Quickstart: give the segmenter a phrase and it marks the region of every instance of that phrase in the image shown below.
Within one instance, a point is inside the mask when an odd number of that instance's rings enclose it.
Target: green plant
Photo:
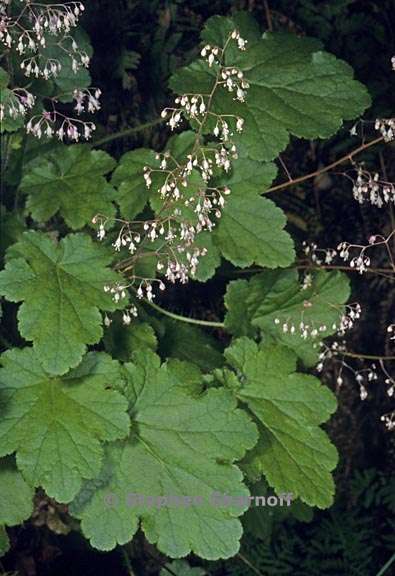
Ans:
[[[89,45],[83,32],[76,32],[64,62],[59,50],[83,7],[78,3],[66,4],[51,17],[48,4],[25,3],[39,24],[29,32],[13,35],[19,2],[3,6],[5,52],[2,76],[2,105],[6,166],[9,154],[18,157],[8,179],[8,190],[18,209],[25,199],[19,218],[33,226],[7,248],[5,269],[0,275],[0,292],[8,302],[19,304],[17,317],[20,340],[3,354],[1,378],[0,455],[7,456],[0,473],[7,483],[11,472],[23,486],[18,510],[1,509],[0,525],[13,526],[30,516],[33,488],[40,487],[58,502],[67,504],[70,514],[81,521],[81,532],[101,551],[130,542],[140,525],[147,539],[170,557],[179,558],[193,552],[205,559],[229,558],[237,553],[243,528],[239,518],[249,506],[248,485],[263,476],[277,494],[289,493],[311,506],[330,507],[335,492],[332,472],[337,462],[337,451],[321,427],[336,409],[335,396],[313,376],[304,372],[320,359],[322,339],[345,330],[359,314],[357,307],[345,304],[350,296],[347,278],[339,272],[318,271],[300,278],[296,266],[294,241],[286,228],[286,214],[266,195],[277,173],[274,161],[293,137],[310,139],[331,137],[344,122],[360,116],[370,102],[366,89],[354,79],[350,66],[323,51],[319,41],[287,34],[261,34],[256,23],[246,14],[208,19],[202,33],[201,58],[174,73],[169,84],[178,97],[161,115],[176,132],[160,152],[142,148],[126,152],[118,162],[93,144],[53,144],[51,137],[76,141],[90,138],[94,125],[67,114],[72,97],[77,114],[99,109],[99,92],[88,88]],[[223,258],[239,269],[258,265],[262,270],[248,280],[231,281],[225,293],[225,321],[195,319],[171,313],[153,302],[160,292],[177,281],[184,285],[190,278],[204,283],[214,276]],[[177,329],[163,315],[189,325],[184,336],[197,344],[187,347],[168,338]],[[222,330],[226,344],[221,347],[193,325]],[[213,491],[241,499],[223,507],[214,506],[210,499]],[[42,84],[22,77],[27,68],[25,50]],[[66,37],[56,42],[57,27],[51,30],[53,17]],[[42,146],[32,142],[32,136],[46,140]],[[170,507],[169,497],[182,499]],[[190,498],[200,499],[192,508]]]

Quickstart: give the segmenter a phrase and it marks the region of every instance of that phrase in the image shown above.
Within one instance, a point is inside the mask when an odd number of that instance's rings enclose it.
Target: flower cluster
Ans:
[[[221,80],[219,83],[223,85],[229,92],[235,92],[235,99],[241,102],[245,101],[246,92],[249,87],[249,83],[244,79],[244,75],[242,71],[236,68],[232,67],[222,68],[221,76]]]
[[[100,109],[100,104],[99,99],[101,95],[100,89],[91,89],[76,89],[73,93],[73,97],[76,103],[74,108],[79,116],[82,112],[94,113]]]
[[[249,84],[244,77],[243,71],[233,66],[226,66],[222,63],[224,56],[226,50],[232,40],[237,42],[237,45],[240,50],[245,50],[247,41],[242,38],[236,29],[228,38],[223,48],[207,44],[201,51],[201,55],[207,60],[209,68],[215,63],[218,68],[217,77],[212,92],[205,94],[183,94],[175,99],[175,103],[178,107],[169,107],[164,109],[161,114],[163,118],[169,117],[168,124],[172,130],[179,126],[183,118],[197,120],[200,126],[206,123],[207,116],[217,117],[217,122],[213,132],[216,137],[220,137],[225,142],[229,140],[230,130],[229,119],[236,119],[236,130],[241,131],[243,127],[243,119],[230,114],[222,115],[218,115],[208,109],[214,93],[218,86],[222,86],[230,92],[235,92],[235,99],[244,103]]]
[[[390,202],[395,203],[395,188],[394,184],[381,179],[378,173],[371,174],[371,173],[358,167],[357,177],[353,183],[353,194],[355,199],[361,204],[367,201],[380,208],[384,205],[390,203]]]
[[[323,264],[327,265],[331,264],[337,255],[337,251],[333,249],[322,249],[318,247],[316,243],[312,243],[308,244],[305,240],[302,244],[304,253],[308,256],[313,263],[319,266]]]
[[[168,124],[173,131],[183,120],[192,121],[197,126],[195,139],[184,158],[175,158],[169,150],[156,155],[157,166],[144,166],[143,174],[146,187],[154,191],[157,216],[152,220],[128,222],[120,220],[121,229],[113,244],[115,250],[127,249],[130,255],[122,272],[131,274],[129,286],[135,288],[137,297],[153,301],[152,287],[156,281],[161,290],[166,286],[161,280],[137,278],[133,272],[136,261],[147,256],[155,256],[157,272],[171,283],[178,281],[184,283],[195,276],[200,258],[206,255],[207,249],[196,244],[198,234],[204,231],[211,231],[220,217],[228,195],[232,191],[226,186],[210,186],[215,170],[217,177],[218,168],[229,173],[233,160],[237,158],[237,148],[233,139],[234,134],[243,131],[244,119],[234,114],[217,114],[212,108],[213,97],[216,91],[223,87],[234,93],[237,100],[244,102],[248,85],[241,70],[223,65],[226,48],[233,42],[237,49],[244,50],[247,42],[235,31],[228,36],[223,48],[207,45],[200,52],[210,68],[215,65],[216,71],[211,92],[203,94],[182,94],[175,99],[175,107],[169,107],[162,111],[162,117],[168,118]],[[106,216],[97,215],[93,222],[99,225],[98,234],[99,240],[105,237]]]
[[[341,316],[338,324],[333,324],[333,329],[335,329],[339,335],[344,336],[345,332],[351,329],[354,325],[355,321],[359,319],[361,315],[361,307],[359,303],[346,304],[344,311]]]
[[[368,397],[368,391],[367,386],[371,383],[377,381],[379,377],[376,365],[374,364],[367,368],[359,369],[355,369],[351,364],[346,361],[347,356],[346,343],[343,341],[335,341],[328,345],[327,346],[324,342],[319,357],[319,362],[316,368],[317,372],[322,372],[326,362],[331,360],[341,364],[336,378],[336,382],[338,389],[344,384],[344,373],[348,372],[354,379],[359,388],[359,394],[362,401]]]
[[[298,335],[304,339],[306,339],[310,337],[314,339],[318,337],[322,337],[323,333],[329,329],[326,324],[315,325],[314,321],[307,321],[303,319],[303,312],[302,310],[300,322],[296,323],[288,319],[283,321],[277,317],[274,320],[274,324],[280,326],[281,330],[284,334]],[[312,305],[310,301],[305,301],[303,305],[307,308]]]
[[[32,93],[22,88],[16,88],[12,90],[3,91],[5,95],[3,102],[0,105],[0,122],[7,116],[13,119],[21,116],[25,116],[28,111],[35,105],[35,98]]]
[[[274,324],[280,327],[283,334],[298,335],[304,339],[310,338],[315,339],[325,337],[325,332],[328,332],[329,328],[325,323],[317,324],[312,320],[305,319],[305,312],[314,305],[311,301],[305,299],[299,321],[296,322],[291,319],[281,319],[277,316],[274,320]],[[359,319],[361,314],[361,308],[359,303],[345,305],[338,322],[333,322],[330,327],[332,331],[336,331],[339,335],[343,335],[353,327],[355,320]]]
[[[395,139],[395,118],[389,118],[387,119],[376,119],[375,124],[375,129],[379,131],[383,137],[385,142],[389,142]]]
[[[207,44],[202,48],[201,52],[201,56],[207,60],[209,67],[213,66],[214,63],[220,66],[224,54],[231,40],[237,41],[237,46],[240,50],[244,51],[246,49],[247,41],[241,37],[238,30],[233,30],[225,43],[223,48],[218,47]]]
[[[365,255],[365,253],[369,246],[354,245],[347,242],[341,242],[337,248],[340,257],[345,262],[349,261],[350,267],[356,269],[361,275],[367,270],[371,263],[370,257]],[[351,257],[350,252],[355,249],[360,252],[355,256]]]
[[[391,431],[395,429],[395,411],[392,411],[392,412],[385,414],[381,416],[381,420],[384,424],[387,429],[387,430]]]
[[[339,244],[336,249],[319,249],[315,243],[309,244],[303,242],[304,252],[310,259],[314,263],[320,266],[332,264],[338,256],[344,262],[348,262],[351,269],[354,269],[362,274],[368,270],[371,265],[371,258],[367,253],[369,249],[380,247],[385,248],[392,266],[395,270],[395,265],[392,252],[390,246],[390,241],[395,233],[394,229],[386,238],[380,235],[370,235],[367,245],[354,244],[344,241]]]
[[[40,3],[30,0],[21,2],[19,13],[9,16],[5,5],[0,12],[0,42],[18,55],[20,68],[27,77],[41,78],[48,80],[58,77],[66,58],[70,59],[72,72],[76,73],[80,68],[89,66],[90,58],[71,35],[71,30],[77,26],[79,18],[84,10],[84,5],[78,1],[53,4]],[[96,126],[92,123],[74,119],[61,113],[55,109],[56,99],[43,96],[43,103],[48,100],[50,104],[50,111],[43,105],[44,110],[29,119],[26,125],[26,131],[39,138],[57,136],[60,140],[67,139],[75,142],[83,139],[88,140]],[[1,121],[7,116],[13,118],[26,115],[35,103],[35,97],[23,87],[10,90],[6,100],[1,104],[0,113]],[[72,94],[75,104],[74,108],[79,116],[82,112],[93,113],[99,109],[100,90],[92,89],[76,90]],[[53,54],[62,54],[58,58],[50,53],[53,48]]]
[[[385,142],[389,142],[395,139],[395,118],[380,118],[375,120],[375,130],[380,132]],[[395,55],[391,59],[392,70],[395,71]]]
[[[66,138],[72,141],[77,142],[82,139],[89,140],[96,127],[94,123],[83,121],[66,116],[53,108],[52,112],[45,111],[38,115],[33,116],[28,122],[26,126],[26,131],[39,139],[43,136],[50,138],[55,135],[62,141]]]
[[[48,37],[60,37],[56,44],[66,54],[71,58],[73,71],[77,71],[82,66],[87,67],[89,63],[89,57],[84,50],[80,49],[75,41],[69,34],[72,28],[76,27],[80,15],[84,10],[84,5],[79,2],[67,2],[63,4],[46,4],[26,1],[19,14],[14,18],[9,17],[5,14],[1,15],[0,26],[0,39],[7,48],[14,48],[20,56],[27,56],[21,61],[20,66],[26,76],[42,77],[46,79],[57,76],[62,68],[61,64],[58,59],[45,57],[40,53],[48,44]]]
[[[352,244],[347,242],[340,243],[337,248],[339,255],[345,262],[349,261],[351,268],[354,268],[361,274],[367,270],[371,263],[371,258],[365,254],[371,248],[380,246],[385,248],[387,252],[392,265],[394,265],[391,249],[389,243],[395,232],[395,230],[388,235],[387,239],[380,235],[374,235],[370,236],[367,245]],[[353,256],[352,255],[355,251],[357,251],[357,255]]]
[[[145,278],[134,275],[131,282],[127,285],[118,283],[111,286],[106,284],[104,287],[104,292],[109,293],[116,304],[127,297],[128,291],[131,287],[134,291],[138,299],[146,298],[151,303],[155,297],[153,290],[153,286],[156,282],[161,290],[165,290],[165,285],[162,280],[155,278]],[[137,316],[137,308],[133,306],[129,308],[129,313],[133,316]]]

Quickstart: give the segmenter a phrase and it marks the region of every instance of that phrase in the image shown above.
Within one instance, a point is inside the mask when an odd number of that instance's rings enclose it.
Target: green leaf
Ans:
[[[23,192],[28,194],[27,210],[37,222],[46,222],[59,211],[69,227],[73,229],[79,229],[89,223],[96,214],[100,213],[111,219],[115,214],[115,208],[112,202],[114,191],[103,176],[114,168],[115,162],[105,151],[92,150],[86,145],[72,145],[44,154],[26,165],[20,187]]]
[[[10,548],[10,544],[7,532],[5,528],[5,527],[0,525],[0,557],[6,554]]]
[[[166,145],[166,149],[170,152],[171,156],[178,161],[180,160],[184,160],[187,154],[191,152],[195,143],[197,137],[195,132],[191,130],[187,130],[175,135],[170,137]]]
[[[138,519],[148,540],[158,546],[159,550],[175,558],[185,556],[191,551],[207,559],[233,556],[238,551],[242,525],[237,518],[247,506],[238,504],[216,507],[210,502],[213,491],[246,497],[248,491],[242,482],[242,474],[232,462],[242,457],[246,449],[253,446],[256,440],[256,429],[243,412],[236,408],[236,401],[226,389],[211,389],[199,396],[188,394],[179,381],[179,371],[174,377],[172,365],[160,365],[159,358],[149,351],[135,353],[134,363],[125,365],[128,382],[125,392],[129,399],[132,422],[132,431],[129,440],[109,446],[108,456],[113,475],[107,485],[90,493],[90,501],[82,494],[71,508],[71,513],[82,519],[81,528],[93,546],[103,550],[109,550],[130,540],[138,528]],[[201,503],[190,506],[151,506],[146,502],[134,505],[126,498],[133,493],[147,497],[182,496],[201,497]]]
[[[166,568],[162,568],[160,572],[160,576],[169,576],[170,573],[176,576],[204,576],[208,573],[202,568],[198,567],[192,567],[184,560],[175,560],[166,564]]]
[[[346,63],[325,52],[320,51],[320,42],[283,33],[266,33],[261,40],[250,40],[245,51],[239,51],[231,45],[227,51],[227,65],[236,67],[242,71],[250,86],[245,103],[234,100],[234,94],[225,90],[216,92],[213,101],[213,112],[218,114],[231,112],[245,120],[243,134],[234,134],[234,141],[238,147],[240,156],[256,160],[271,161],[287,146],[291,134],[303,138],[328,138],[342,126],[342,121],[358,117],[370,104],[370,98],[365,88],[353,78],[353,71]],[[176,72],[170,80],[170,86],[176,93],[209,93],[213,84],[213,69],[208,70],[204,62],[195,62],[189,66]],[[237,27],[229,18],[210,18],[202,35],[205,40],[210,36],[223,45],[231,29]]]
[[[216,269],[221,263],[221,256],[217,246],[214,244],[212,232],[204,231],[197,235],[193,243],[193,249],[198,248],[207,250],[207,253],[199,258],[199,262],[196,268],[196,271],[194,275],[191,274],[191,279],[196,280],[201,282],[205,282],[214,276]],[[185,253],[181,253],[178,257],[180,262],[187,262]]]
[[[271,200],[257,196],[248,195],[244,197],[230,195],[217,228],[213,232],[215,242],[221,251],[224,257],[237,266],[246,267],[255,264],[270,268],[285,267],[292,263],[295,256],[292,239],[287,232],[283,230],[286,223],[286,217],[282,210],[275,205]]]
[[[18,240],[25,229],[21,216],[15,211],[8,211],[4,205],[0,204],[0,227],[1,231],[0,238],[0,257],[3,258],[7,248],[12,244]]]
[[[274,507],[264,506],[251,506],[243,517],[243,526],[245,530],[245,537],[249,538],[253,537],[257,541],[269,542],[277,525],[285,520],[291,513],[295,503],[287,504],[287,501],[284,497],[281,501],[279,498],[279,505]],[[263,479],[249,487],[253,496],[258,496],[268,497],[273,495],[273,491],[270,489],[265,481]]]
[[[232,196],[244,197],[248,194],[263,194],[271,185],[277,174],[277,168],[274,164],[251,160],[247,158],[239,158],[233,161],[231,170],[228,174],[224,174],[214,182],[214,186],[229,186]]]
[[[160,343],[159,350],[164,357],[173,357],[190,362],[196,365],[204,372],[208,372],[223,365],[223,355],[217,341],[198,326],[194,326],[179,321],[169,320],[166,319],[162,322],[165,327],[165,333],[160,339]]]
[[[91,83],[91,78],[89,72],[86,68],[81,67],[75,72],[72,68],[72,61],[68,53],[57,42],[55,38],[51,41],[50,37],[46,47],[42,52],[44,58],[53,58],[58,60],[61,65],[61,69],[59,73],[53,81],[56,87],[57,98],[63,102],[68,102],[72,100],[72,94],[75,89],[81,89],[88,88]],[[90,58],[93,52],[88,36],[82,28],[78,26],[72,34],[80,50],[85,51]],[[68,35],[68,40],[71,44],[72,38]]]
[[[102,441],[112,441],[127,436],[129,429],[129,418],[127,414],[127,402],[121,394],[108,388],[121,378],[119,364],[104,353],[88,353],[78,367],[61,378],[52,377],[44,371],[37,356],[32,348],[10,350],[2,355],[3,367],[0,372],[0,391],[2,418],[0,422],[0,454],[4,455],[16,451],[18,467],[30,485],[43,487],[50,496],[61,502],[69,502],[81,488],[82,480],[93,478],[100,473],[103,453]]]
[[[129,326],[125,326],[120,319],[114,319],[110,327],[105,330],[104,339],[105,348],[113,357],[123,361],[128,361],[132,358],[132,353],[138,349],[147,348],[155,352],[157,345],[157,339],[153,328],[147,322],[132,322]]]
[[[252,289],[248,300],[250,305],[254,306],[254,300],[258,305],[253,314],[252,324],[260,328],[264,334],[270,335],[290,348],[300,357],[307,366],[312,366],[317,362],[320,349],[319,342],[324,338],[334,333],[339,326],[341,316],[344,310],[344,303],[350,298],[350,287],[348,277],[343,273],[336,271],[331,272],[321,271],[311,275],[311,285],[305,289],[300,284],[296,270],[288,270],[276,275],[270,272],[260,275],[251,281]],[[300,329],[301,322],[309,326],[309,336],[305,339]],[[288,327],[288,333],[283,333],[283,327],[285,323]],[[292,325],[295,327],[295,334],[291,334]]]
[[[9,75],[5,69],[1,67],[0,68],[0,89],[3,89],[7,87],[9,82]]]
[[[230,365],[235,368],[239,377],[239,387],[233,389],[237,397],[248,406],[259,422],[260,438],[257,445],[247,456],[246,469],[254,477],[264,474],[270,486],[274,488],[277,494],[292,493],[294,499],[298,497],[309,505],[325,508],[332,504],[334,491],[334,483],[330,472],[334,469],[337,463],[337,451],[319,425],[326,421],[336,409],[336,399],[330,390],[322,385],[315,377],[295,372],[296,368],[296,357],[286,348],[279,346],[264,346],[260,348],[252,341],[247,338],[241,338],[225,351],[225,355]]]
[[[101,247],[94,244],[88,236],[80,234],[68,235],[57,243],[42,233],[30,231],[23,234],[22,239],[7,250],[9,260],[4,271],[0,272],[0,293],[13,302],[24,302],[19,309],[18,316],[20,333],[26,340],[31,341],[46,371],[55,374],[63,374],[71,367],[75,367],[81,360],[87,344],[96,344],[103,334],[102,319],[99,309],[110,311],[115,310],[117,306],[103,288],[106,283],[111,284],[118,281],[119,276],[105,267],[111,262],[111,256]]]
[[[319,341],[335,332],[334,325],[339,326],[339,319],[344,310],[344,304],[350,296],[350,288],[347,276],[337,271],[330,272],[322,271],[310,275],[311,281],[309,286],[304,289],[299,280],[297,271],[294,269],[282,271],[266,271],[253,277],[249,280],[239,280],[228,285],[225,303],[228,311],[225,317],[225,327],[236,336],[254,336],[256,328],[260,328],[265,337],[273,338],[278,342],[287,346],[295,352],[307,366],[312,366],[317,362],[320,349]],[[308,338],[303,337],[303,331],[299,328],[302,321],[308,328]],[[285,324],[288,332],[282,331]]]
[[[143,210],[151,194],[151,190],[147,188],[143,175],[145,166],[149,166],[153,168],[158,168],[159,164],[155,153],[151,150],[142,148],[128,152],[121,157],[119,164],[113,174],[112,180],[111,184],[117,188],[116,200],[120,207],[121,215],[129,220],[133,219],[137,215]],[[156,190],[158,186],[157,181],[155,177],[152,184],[152,190]]]
[[[258,23],[250,13],[243,11],[233,13],[232,18],[220,16],[213,16],[207,20],[201,34],[202,40],[206,43],[223,47],[228,37],[236,27],[242,37],[246,39],[249,43],[254,42],[260,39],[261,35]]]
[[[13,118],[9,115],[9,107],[17,107],[19,101],[11,90],[6,87],[0,89],[0,105],[5,109],[4,117],[0,124],[0,133],[7,132],[12,132],[17,130],[24,125],[24,117],[20,115]]]
[[[248,302],[248,298],[250,295],[250,282],[246,280],[236,280],[230,282],[227,286],[226,293],[224,299],[225,306],[227,310],[224,321],[225,329],[232,334],[236,336],[243,336],[256,337],[257,329],[251,324],[252,316]]]
[[[21,474],[17,469],[13,457],[8,457],[4,458],[0,458],[0,483],[1,487],[0,496],[0,525],[14,526],[21,523],[30,517],[33,511],[33,502],[34,490],[26,483]],[[7,416],[3,412],[1,424]]]

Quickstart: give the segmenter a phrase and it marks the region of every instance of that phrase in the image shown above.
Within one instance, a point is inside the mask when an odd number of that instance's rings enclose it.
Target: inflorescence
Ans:
[[[8,2],[2,2],[0,13],[0,42],[17,56],[21,70],[27,78],[41,78],[48,81],[56,80],[66,63],[70,65],[72,72],[76,73],[82,68],[89,68],[90,58],[86,51],[79,46],[72,34],[72,29],[76,27],[80,17],[84,10],[84,5],[77,1],[61,3],[47,4],[26,0],[20,0],[21,8],[17,15],[8,15]],[[26,130],[37,138],[57,136],[61,140],[66,138],[73,141],[88,140],[95,129],[95,124],[67,116],[55,108],[59,97],[71,97],[78,115],[84,112],[92,113],[99,109],[100,89],[86,89],[76,90],[71,94],[63,94],[56,97],[43,98],[49,104],[50,110],[44,109],[27,121]],[[35,97],[26,87],[4,88],[3,100],[0,106],[0,119],[25,117],[37,102]]]
[[[371,204],[380,208],[389,203],[395,203],[395,187],[393,183],[380,178],[380,174],[376,172],[372,174],[368,170],[364,170],[362,166],[358,166],[357,171],[357,176],[354,180],[352,177],[348,176],[353,181],[353,197],[361,204],[368,202]]]
[[[227,196],[232,192],[228,186],[210,186],[215,171],[217,176],[218,169],[228,173],[237,154],[234,135],[243,131],[244,119],[234,114],[218,114],[212,110],[213,97],[217,90],[224,89],[233,93],[236,100],[244,103],[249,85],[240,69],[223,65],[226,48],[233,42],[239,50],[245,50],[247,43],[235,29],[228,37],[223,48],[209,45],[204,46],[201,53],[209,68],[213,67],[216,71],[211,92],[203,94],[182,94],[175,99],[175,107],[166,107],[161,116],[168,119],[168,124],[173,131],[184,119],[197,126],[195,139],[184,159],[175,158],[169,150],[156,154],[157,166],[145,166],[143,173],[145,186],[155,193],[154,203],[160,207],[154,220],[132,221],[116,220],[122,225],[113,245],[115,251],[128,250],[130,256],[120,268],[128,278],[127,287],[109,287],[114,299],[126,297],[126,288],[134,289],[136,298],[152,301],[155,296],[152,288],[156,283],[162,291],[165,287],[164,281],[153,278],[143,278],[136,276],[134,270],[136,262],[145,257],[156,257],[156,272],[172,283],[179,282],[184,283],[195,276],[200,259],[208,250],[197,243],[198,237],[203,231],[211,232],[221,215]],[[105,237],[107,218],[102,215],[97,215],[92,221],[98,225],[98,237],[101,241]]]
[[[395,271],[395,266],[394,259],[390,245],[390,241],[395,233],[395,229],[386,237],[379,235],[370,235],[367,245],[359,244],[354,244],[344,241],[339,244],[336,249],[329,248],[325,249],[318,248],[317,244],[313,243],[309,244],[303,243],[304,252],[310,259],[313,264],[319,265],[331,265],[338,257],[345,263],[349,263],[350,268],[354,269],[362,274],[368,270],[371,265],[371,257],[367,254],[371,249],[380,247],[385,248],[392,267]]]

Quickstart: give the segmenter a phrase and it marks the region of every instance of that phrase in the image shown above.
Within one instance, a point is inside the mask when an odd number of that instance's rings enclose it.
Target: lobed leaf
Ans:
[[[39,232],[30,231],[23,234],[21,240],[8,249],[8,262],[5,268],[0,274],[0,293],[13,302],[23,302],[18,312],[19,329],[22,336],[29,341],[33,341],[34,348],[45,370],[53,374],[64,374],[69,368],[77,366],[86,350],[86,344],[96,344],[102,336],[102,318],[99,309],[110,311],[116,309],[116,305],[103,288],[105,284],[118,282],[118,276],[106,267],[111,262],[111,256],[101,247],[94,245],[88,236],[80,234],[68,235],[58,243],[52,241],[49,236]]]
[[[20,186],[21,190],[28,195],[26,209],[37,222],[46,222],[59,211],[69,227],[75,230],[91,223],[92,219],[96,214],[100,213],[111,219],[115,214],[115,208],[112,202],[114,195],[114,191],[103,176],[112,170],[115,164],[115,160],[104,151],[92,150],[86,145],[75,145],[67,147],[59,148],[36,158],[25,166],[22,180]]]
[[[78,367],[61,378],[49,376],[43,369],[38,357],[32,348],[7,350],[2,356],[3,367],[0,371],[0,454],[4,455],[16,451],[18,467],[31,486],[42,486],[50,496],[61,502],[69,502],[81,488],[82,480],[97,477],[101,468],[103,452],[102,442],[118,440],[128,434],[130,421],[127,412],[127,402],[123,396],[109,387],[121,379],[119,364],[104,353],[88,353]]]
[[[33,503],[34,489],[27,484],[18,470],[12,457],[0,458],[0,483],[1,487],[0,498],[0,526],[13,526],[21,523],[31,516],[33,509]]]
[[[237,371],[238,381],[236,385],[234,377],[229,381],[236,396],[245,403],[257,419],[260,437],[256,446],[247,456],[245,462],[247,473],[256,478],[263,474],[268,482],[275,490],[277,494],[291,493],[294,499],[298,497],[309,505],[327,508],[333,503],[334,485],[331,473],[337,463],[337,451],[319,425],[326,421],[336,409],[336,399],[330,390],[320,384],[319,380],[312,376],[296,372],[296,357],[287,348],[279,346],[259,346],[244,336],[224,352],[230,365]]]
[[[133,364],[126,364],[127,386],[124,391],[129,400],[132,428],[129,439],[108,447],[108,458],[113,474],[108,483],[91,493],[88,501],[83,492],[72,507],[72,513],[81,518],[82,530],[96,548],[107,550],[129,541],[137,530],[139,521],[147,539],[165,553],[176,558],[184,556],[192,551],[207,559],[233,556],[237,552],[242,531],[238,517],[246,506],[215,507],[209,501],[213,491],[241,496],[249,494],[242,481],[242,473],[232,462],[242,457],[246,449],[253,446],[256,441],[256,428],[245,414],[236,408],[236,401],[227,390],[211,389],[197,397],[195,384],[191,395],[179,379],[181,372],[171,364],[160,365],[159,358],[147,350],[135,354]],[[153,508],[143,504],[128,504],[128,495],[134,494],[154,497],[175,496],[202,496],[203,504],[190,507],[165,506]]]
[[[238,280],[229,284],[225,298],[227,313],[225,317],[225,327],[236,336],[254,336],[258,327],[265,338],[272,338],[277,342],[290,348],[300,357],[307,366],[314,365],[317,361],[320,349],[319,341],[334,333],[344,310],[344,304],[350,296],[350,288],[347,276],[337,271],[320,271],[311,275],[311,283],[304,288],[299,281],[297,269],[282,271],[266,271],[253,277],[249,280]],[[300,326],[301,322],[308,327],[309,335],[304,339]],[[287,332],[283,332],[286,325]],[[293,326],[295,331],[291,332]]]
[[[224,208],[222,216],[218,226],[214,231],[214,240],[225,258],[237,266],[246,267],[255,264],[270,268],[287,266],[293,262],[295,255],[292,239],[284,229],[286,222],[285,214],[271,200],[257,196],[248,195],[244,197],[230,195]]]
[[[150,196],[150,191],[147,187],[143,178],[145,166],[158,168],[159,164],[157,160],[154,151],[147,149],[141,148],[126,153],[121,158],[118,166],[113,174],[112,181],[112,185],[117,188],[116,200],[120,207],[121,215],[129,220],[131,220],[140,213],[142,212]],[[152,183],[155,185],[156,181]]]
[[[224,90],[215,94],[213,104],[213,112],[220,114],[229,111],[245,120],[243,134],[234,134],[234,140],[239,150],[239,155],[253,160],[271,161],[287,146],[291,134],[303,138],[328,138],[342,126],[342,121],[358,117],[370,104],[370,98],[364,86],[353,79],[353,71],[346,63],[325,52],[320,51],[321,45],[315,40],[284,33],[265,33],[261,39],[250,38],[247,51],[239,51],[231,45],[227,51],[227,65],[236,67],[242,71],[250,86],[245,103],[234,100],[234,94]],[[193,92],[209,93],[213,82],[213,72],[207,70],[203,62],[194,62],[189,66],[176,72],[170,80],[170,86],[176,93]],[[202,37],[222,46],[232,29],[237,28],[237,24],[224,17],[215,17],[207,21]]]

